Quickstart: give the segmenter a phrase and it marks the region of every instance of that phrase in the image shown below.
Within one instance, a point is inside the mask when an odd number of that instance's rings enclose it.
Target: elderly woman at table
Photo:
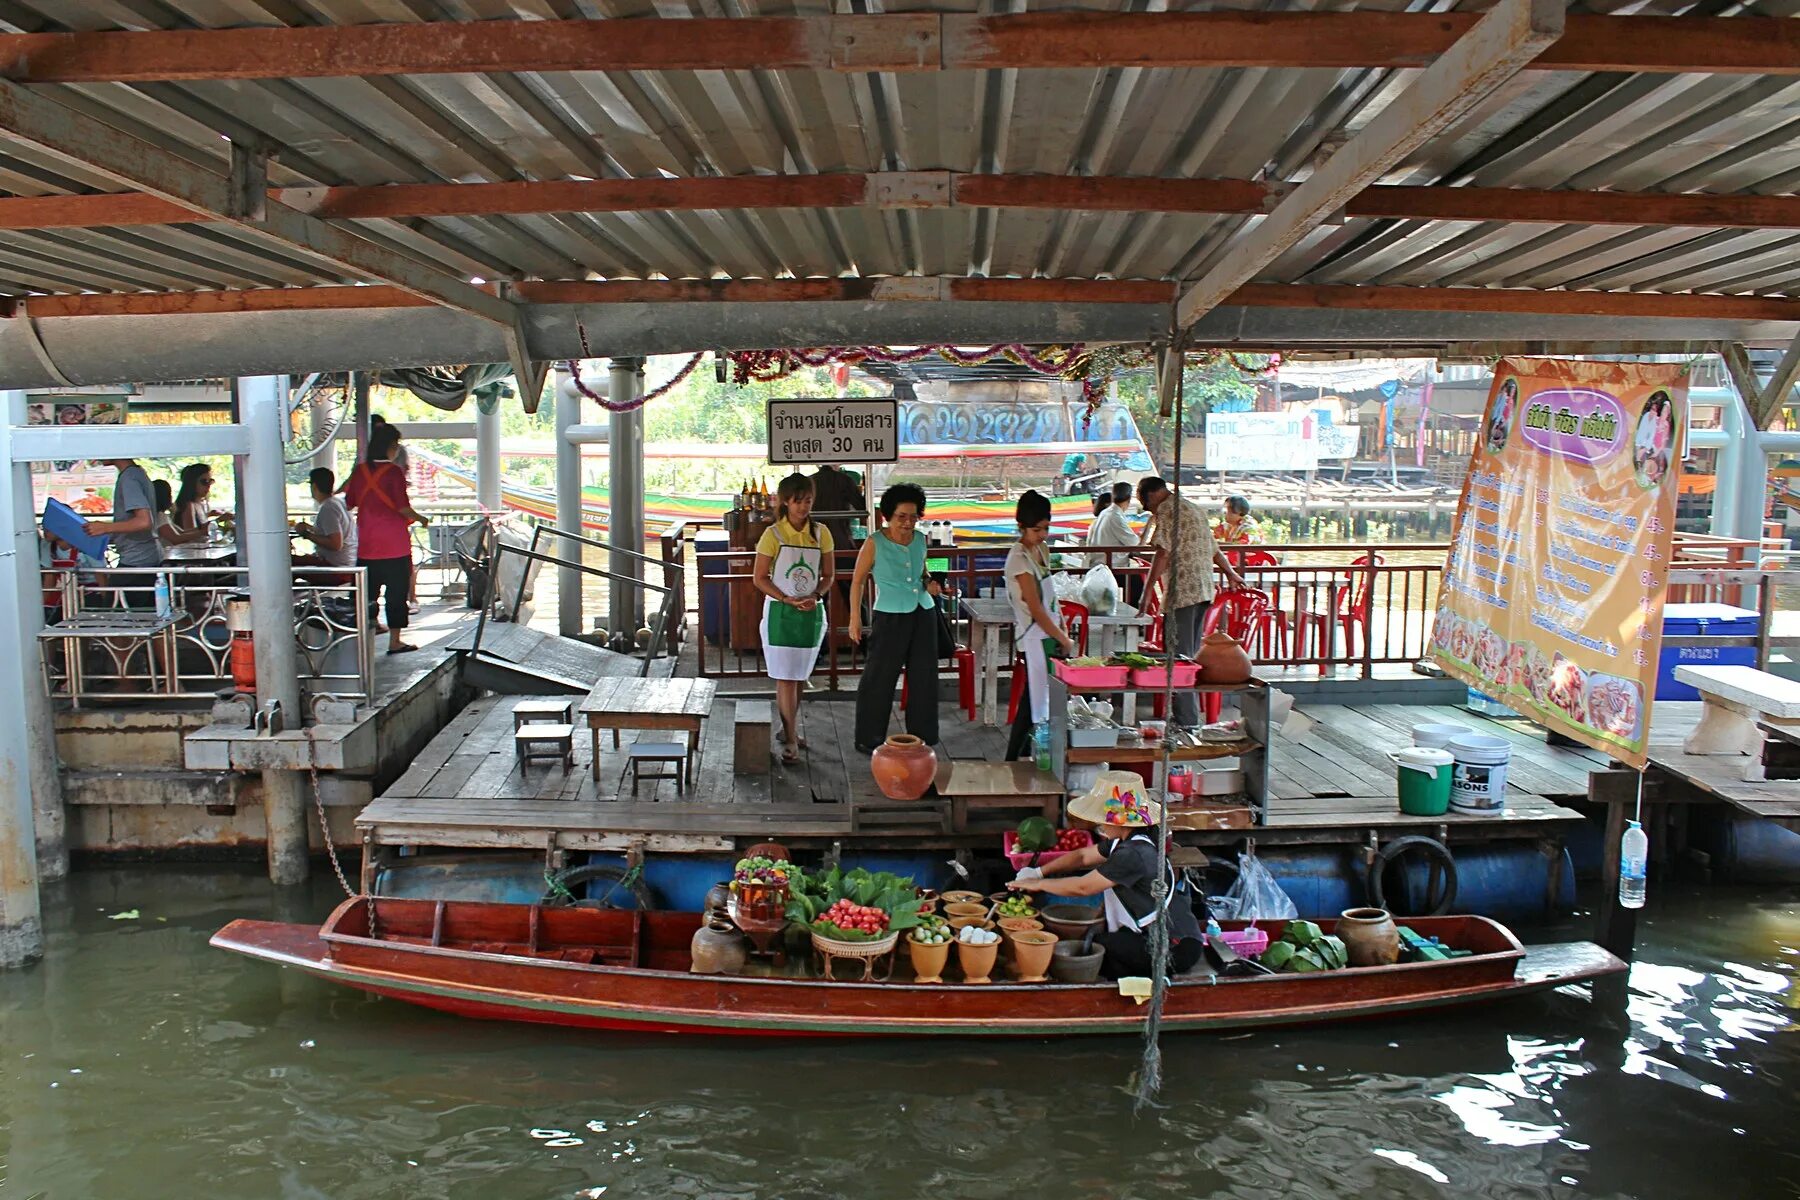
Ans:
[[[795,472],[781,480],[777,490],[778,519],[763,535],[756,548],[753,584],[765,597],[761,628],[765,666],[775,685],[784,763],[793,764],[806,744],[800,733],[799,712],[801,689],[813,670],[824,637],[827,597],[834,581],[834,542],[831,530],[811,519],[815,495],[813,478]]]
[[[1018,499],[1015,515],[1020,537],[1010,550],[1004,566],[1007,594],[1013,611],[1015,644],[1026,665],[1027,702],[1019,704],[1006,755],[1007,762],[1023,758],[1031,746],[1034,726],[1049,719],[1048,649],[1054,645],[1066,656],[1073,654],[1075,644],[1050,611],[1055,599],[1050,581],[1052,575],[1045,546],[1051,527],[1051,501],[1034,490],[1028,490]]]
[[[852,642],[862,641],[861,605],[871,576],[876,588],[869,643],[857,691],[854,743],[858,753],[870,753],[886,739],[895,687],[903,670],[909,683],[905,719],[906,730],[931,746],[939,741],[937,684],[938,662],[938,596],[942,588],[926,574],[927,541],[916,529],[927,503],[924,491],[914,483],[890,485],[877,505],[886,526],[866,539],[859,552],[852,577],[848,634]]]

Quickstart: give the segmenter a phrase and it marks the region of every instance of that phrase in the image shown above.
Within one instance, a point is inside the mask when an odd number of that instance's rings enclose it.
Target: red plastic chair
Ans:
[[[1347,660],[1357,655],[1356,631],[1360,628],[1365,647],[1370,637],[1369,612],[1376,567],[1383,565],[1385,560],[1379,553],[1357,556],[1350,564],[1349,586],[1337,588],[1333,611],[1312,610],[1298,613],[1297,644],[1304,651],[1311,636],[1322,659],[1325,652],[1325,632],[1334,623],[1339,627],[1342,637],[1341,656]],[[1324,675],[1329,664],[1321,661],[1319,674]]]
[[[1076,642],[1080,655],[1084,656],[1088,653],[1089,637],[1089,611],[1086,606],[1077,602],[1064,600],[1059,603],[1060,615],[1066,628]]]
[[[1149,654],[1161,653],[1165,647],[1165,622],[1162,610],[1164,585],[1159,582],[1145,597],[1141,615],[1151,619],[1152,623],[1140,635],[1137,650]]]

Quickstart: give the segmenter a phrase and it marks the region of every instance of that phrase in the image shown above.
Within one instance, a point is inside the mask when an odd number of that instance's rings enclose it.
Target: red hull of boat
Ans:
[[[296,968],[348,986],[456,1015],[594,1029],[765,1036],[1056,1036],[1134,1033],[1142,1029],[1145,1010],[1110,984],[1073,985],[861,983],[755,976],[697,976],[686,971],[686,942],[700,919],[694,914],[543,910],[533,906],[397,900],[379,900],[378,938],[367,937],[367,907],[358,899],[340,907],[323,929],[261,921],[234,921],[212,938],[215,946]],[[1594,978],[1625,968],[1619,960],[1594,945],[1575,943],[1526,950],[1502,927],[1481,917],[1409,920],[1418,931],[1479,952],[1463,959],[1309,974],[1222,979],[1182,977],[1168,991],[1163,1020],[1165,1030],[1211,1030],[1343,1020],[1483,1001]],[[600,961],[565,961],[569,953]]]

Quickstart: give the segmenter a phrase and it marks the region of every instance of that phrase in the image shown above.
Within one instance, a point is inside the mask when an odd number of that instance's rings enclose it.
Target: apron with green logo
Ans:
[[[810,676],[823,639],[826,604],[823,597],[811,610],[804,611],[765,597],[762,631],[766,667],[771,678],[786,680],[804,680]],[[790,545],[782,542],[773,561],[770,580],[785,595],[796,598],[813,595],[818,588],[823,554],[817,547]]]

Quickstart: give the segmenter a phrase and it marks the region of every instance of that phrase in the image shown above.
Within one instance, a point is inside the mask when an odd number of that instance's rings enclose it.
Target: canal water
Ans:
[[[1128,1086],[1139,1052],[1135,1040],[904,1044],[651,1039],[472,1022],[378,1000],[207,948],[208,935],[237,915],[317,922],[334,900],[331,879],[281,899],[251,871],[159,868],[84,872],[49,891],[49,955],[28,970],[0,974],[0,1195],[13,1200],[112,1197],[467,1198],[692,1197],[1192,1198],[1205,1196],[1762,1197],[1800,1195],[1800,1046],[1790,1029],[1800,937],[1800,892],[1657,889],[1650,900],[1625,1023],[1615,1025],[1576,996],[1557,994],[1454,1014],[1317,1029],[1168,1039],[1164,1108],[1134,1119]]]

